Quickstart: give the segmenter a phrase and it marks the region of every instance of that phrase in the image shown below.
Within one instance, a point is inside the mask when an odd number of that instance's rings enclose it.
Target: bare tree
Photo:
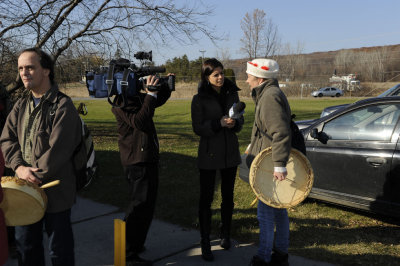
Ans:
[[[294,81],[299,74],[305,75],[304,71],[307,69],[306,64],[307,63],[303,54],[304,50],[304,43],[298,42],[295,47],[288,43],[283,46],[280,51],[282,55],[279,60],[280,71],[282,76],[287,79]]]
[[[341,73],[345,75],[351,73],[351,72],[354,68],[354,64],[357,60],[357,53],[351,50],[347,49],[344,49],[339,51],[334,60],[334,66],[337,73],[337,74]]]
[[[366,51],[360,52],[358,58],[357,62],[359,66],[359,70],[362,75],[364,80],[373,81],[380,81],[380,82],[384,81],[384,75],[386,71],[387,67],[390,63],[391,60],[389,51],[387,47],[380,47],[368,52]]]
[[[208,8],[197,3],[189,5],[185,4],[177,5],[174,1],[166,0],[0,0],[0,9],[4,11],[0,16],[0,45],[9,47],[18,42],[25,47],[30,46],[42,47],[51,52],[56,60],[62,54],[74,43],[80,46],[82,51],[97,51],[106,54],[114,54],[116,50],[116,44],[126,52],[130,53],[134,51],[133,46],[151,43],[155,46],[160,45],[167,45],[170,40],[174,39],[187,44],[201,37],[205,36],[214,41],[218,39],[214,34],[214,29],[207,24],[205,19],[213,13]]]
[[[241,39],[242,45],[241,50],[246,53],[247,56],[250,60],[259,56],[267,57],[274,56],[278,50],[279,46],[280,39],[279,39],[277,26],[275,25],[271,19],[267,19],[264,11],[259,9],[255,9],[252,14],[246,13],[245,17],[241,20],[241,28],[243,32],[243,38]]]
[[[231,60],[231,55],[229,47],[219,49],[216,53],[216,58],[218,58],[221,62],[223,64],[224,68],[230,68]]]
[[[385,73],[388,67],[388,65],[390,65],[391,60],[389,50],[388,48],[384,46],[374,51],[375,55],[375,59],[377,66],[376,76],[376,80],[383,82],[385,81]]]
[[[280,45],[280,38],[278,34],[278,30],[277,26],[273,23],[272,19],[267,19],[267,21],[264,32],[263,31],[262,38],[263,43],[262,47],[261,52],[263,52],[265,57],[275,56],[277,53],[279,49]]]

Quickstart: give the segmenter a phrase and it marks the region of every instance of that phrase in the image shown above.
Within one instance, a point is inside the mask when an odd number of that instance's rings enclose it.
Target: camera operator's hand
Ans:
[[[158,79],[156,76],[152,75],[148,76],[146,80],[146,84],[145,89],[146,93],[154,95],[157,95],[158,91],[150,91],[148,88],[148,86],[153,86],[157,85],[159,80]]]

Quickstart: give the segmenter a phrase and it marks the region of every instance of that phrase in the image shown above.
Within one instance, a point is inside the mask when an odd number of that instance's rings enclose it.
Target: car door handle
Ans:
[[[380,166],[384,164],[386,164],[387,160],[385,158],[377,157],[368,157],[366,160],[368,163],[375,167]]]

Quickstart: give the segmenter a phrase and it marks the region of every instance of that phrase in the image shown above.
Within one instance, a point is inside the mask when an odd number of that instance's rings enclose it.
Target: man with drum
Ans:
[[[291,149],[291,135],[290,130],[291,112],[289,104],[285,95],[279,88],[277,77],[279,71],[279,67],[276,61],[269,59],[255,59],[247,63],[247,82],[252,90],[252,97],[255,103],[255,117],[249,150],[247,163],[249,167],[255,156],[267,147],[272,147],[272,159],[274,168],[273,177],[280,181],[285,179],[287,175],[286,165],[288,160]],[[256,266],[265,265],[288,265],[289,227],[289,221],[286,209],[280,209],[269,206],[260,201],[258,201],[257,216],[260,228],[259,241],[259,246],[257,255],[252,258],[250,265]],[[276,226],[275,240],[274,237],[274,230]]]
[[[22,51],[18,58],[18,71],[26,91],[25,95],[16,102],[11,112],[8,116],[0,139],[1,147],[7,167],[11,168],[19,178],[35,184],[42,184],[56,179],[60,180],[60,184],[45,190],[48,200],[46,212],[40,221],[30,225],[16,226],[15,234],[19,265],[45,265],[43,241],[43,224],[49,239],[49,253],[53,265],[74,265],[74,242],[70,216],[71,216],[71,208],[75,201],[76,195],[76,183],[72,156],[81,139],[81,122],[76,109],[71,99],[59,91],[54,79],[54,62],[50,56],[38,48],[32,48]],[[54,103],[57,108],[53,110]],[[54,116],[51,120],[49,116]]]

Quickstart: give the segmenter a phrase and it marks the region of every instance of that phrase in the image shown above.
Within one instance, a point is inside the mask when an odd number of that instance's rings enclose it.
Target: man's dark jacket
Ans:
[[[116,118],[117,122],[119,137],[118,141],[122,166],[126,166],[146,162],[158,162],[159,158],[159,145],[156,131],[153,119],[155,108],[161,106],[167,101],[171,94],[171,92],[164,89],[157,93],[157,98],[143,93],[138,96],[128,100],[127,106],[123,108],[113,107],[112,111]]]

